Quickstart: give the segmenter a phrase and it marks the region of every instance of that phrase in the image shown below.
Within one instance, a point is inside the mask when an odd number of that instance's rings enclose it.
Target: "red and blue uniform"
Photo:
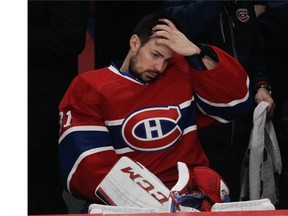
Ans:
[[[199,71],[190,67],[183,57],[175,56],[174,61],[157,80],[146,84],[138,81],[120,72],[115,65],[100,69],[86,72],[79,75],[74,79],[62,100],[60,106],[61,128],[59,142],[59,151],[62,183],[68,191],[76,197],[92,202],[98,201],[95,195],[95,189],[119,158],[125,156],[139,162],[158,177],[169,189],[178,181],[177,161],[185,162],[192,171],[195,166],[209,166],[209,162],[197,138],[197,128],[220,122],[225,123],[245,114],[252,107],[253,101],[249,91],[249,79],[245,71],[238,62],[217,47],[213,47],[219,59],[217,67],[211,70]]]

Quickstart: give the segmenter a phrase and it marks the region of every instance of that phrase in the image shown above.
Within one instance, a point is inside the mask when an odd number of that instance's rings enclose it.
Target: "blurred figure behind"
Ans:
[[[239,61],[249,74],[251,87],[254,91],[255,97],[255,105],[263,100],[269,103],[268,112],[268,116],[271,117],[275,106],[273,99],[269,93],[270,87],[269,76],[265,70],[265,66],[263,60],[263,39],[259,30],[256,24],[256,15],[254,9],[253,1],[207,1],[203,0],[181,1],[167,0],[163,5],[178,21],[180,30],[184,32],[186,36],[195,42],[215,45],[223,49]],[[248,145],[252,126],[252,118],[253,110],[252,108],[250,114],[243,118],[234,121],[228,124],[216,125],[199,131],[199,138],[210,161],[210,166],[223,176],[230,188],[231,198],[234,201],[238,201],[240,192],[240,170],[243,158]]]
[[[66,205],[62,197],[63,190],[59,180],[58,151],[59,118],[58,105],[72,79],[78,74],[78,56],[84,49],[88,15],[88,1],[28,1],[28,214],[63,214],[68,213]]]
[[[273,87],[272,95],[276,104],[273,121],[282,157],[282,173],[279,179],[279,208],[284,209],[288,209],[288,131],[287,118],[284,122],[285,115],[284,117],[285,108],[287,109],[288,95],[287,96],[288,88],[287,84],[288,82],[288,76],[286,63],[287,59],[287,55],[283,54],[288,48],[288,1],[259,1],[255,7],[258,17],[257,19],[265,41],[265,59],[267,70],[271,77],[271,83]]]

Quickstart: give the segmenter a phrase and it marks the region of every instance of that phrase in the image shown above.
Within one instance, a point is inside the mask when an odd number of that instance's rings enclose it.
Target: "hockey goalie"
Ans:
[[[226,123],[245,115],[253,109],[253,97],[250,93],[250,80],[242,66],[233,58],[218,47],[207,45],[197,46],[190,41],[167,19],[161,19],[159,24],[153,22],[151,34],[147,40],[140,40],[146,27],[151,22],[149,17],[136,29],[130,40],[130,50],[123,63],[114,62],[108,67],[83,73],[77,76],[69,86],[59,106],[60,119],[59,155],[61,179],[64,188],[75,197],[87,201],[87,208],[91,204],[103,204],[107,207],[115,206],[135,209],[140,207],[148,211],[165,212],[190,210],[209,211],[213,203],[229,201],[228,187],[220,176],[209,168],[209,162],[197,137],[197,129],[213,124]],[[166,30],[174,36],[165,39]]]

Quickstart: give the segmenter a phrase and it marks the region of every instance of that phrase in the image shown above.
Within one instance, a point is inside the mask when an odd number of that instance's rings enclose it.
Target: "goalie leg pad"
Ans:
[[[171,203],[170,194],[170,190],[152,173],[141,164],[132,160],[127,157],[123,157],[119,159],[119,160],[98,186],[95,191],[96,196],[106,204],[115,206],[152,208],[156,209],[156,212],[170,212]]]

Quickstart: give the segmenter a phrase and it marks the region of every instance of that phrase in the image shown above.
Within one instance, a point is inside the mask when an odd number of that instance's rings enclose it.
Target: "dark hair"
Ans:
[[[160,24],[165,24],[166,26],[166,23],[160,22],[159,19],[161,18],[165,18],[171,21],[176,25],[172,15],[170,15],[168,11],[163,9],[164,10],[155,11],[141,19],[136,26],[133,31],[132,34],[136,34],[140,39],[142,46],[150,40],[151,36],[153,33],[152,29],[155,25]]]

